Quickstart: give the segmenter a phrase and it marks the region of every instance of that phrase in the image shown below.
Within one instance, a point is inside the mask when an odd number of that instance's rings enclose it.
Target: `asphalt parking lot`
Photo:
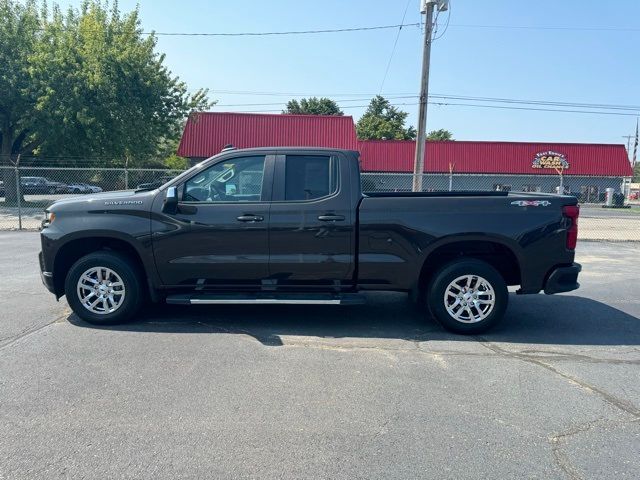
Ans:
[[[637,478],[640,467],[640,243],[580,243],[577,259],[584,265],[580,290],[565,295],[512,297],[504,323],[482,338],[450,335],[415,311],[402,294],[371,294],[367,305],[350,307],[273,306],[155,307],[146,312],[136,324],[99,329],[71,316],[64,300],[57,304],[40,283],[37,264],[38,234],[31,232],[0,232],[0,308],[0,479],[29,478],[533,478],[546,479]]]

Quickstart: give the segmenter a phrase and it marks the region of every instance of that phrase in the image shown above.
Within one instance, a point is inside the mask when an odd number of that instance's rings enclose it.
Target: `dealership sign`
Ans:
[[[532,164],[532,168],[539,169],[549,169],[564,170],[569,169],[569,163],[565,155],[563,154],[551,151],[537,153],[535,157]]]

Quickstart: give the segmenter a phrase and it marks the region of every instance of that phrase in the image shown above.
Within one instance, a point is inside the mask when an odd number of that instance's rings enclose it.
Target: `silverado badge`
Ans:
[[[123,200],[125,201],[105,201],[104,204],[105,205],[109,206],[114,205],[142,205],[144,201]]]

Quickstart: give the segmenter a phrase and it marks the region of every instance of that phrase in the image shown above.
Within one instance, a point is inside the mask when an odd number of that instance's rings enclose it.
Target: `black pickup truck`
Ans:
[[[508,286],[517,286],[519,294],[558,293],[576,289],[580,265],[574,263],[579,208],[575,197],[525,193],[487,192],[362,193],[358,152],[315,148],[260,148],[226,151],[195,166],[159,188],[97,194],[57,201],[47,209],[41,233],[40,263],[44,285],[59,298],[64,295],[76,314],[88,322],[107,324],[131,320],[146,300],[175,304],[278,303],[313,304],[350,304],[363,302],[363,291],[386,290],[407,292],[448,329],[462,333],[479,333],[502,318],[508,303]]]

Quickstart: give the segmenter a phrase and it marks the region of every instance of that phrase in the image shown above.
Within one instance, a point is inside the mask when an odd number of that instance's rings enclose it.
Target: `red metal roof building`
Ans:
[[[178,150],[178,155],[190,158],[207,158],[220,152],[225,145],[230,144],[238,148],[278,146],[295,146],[324,147],[357,150],[358,146],[353,120],[350,116],[292,115],[278,114],[258,114],[215,112],[203,112],[191,115],[186,125]]]
[[[348,116],[332,116],[204,112],[192,115],[186,125],[178,151],[179,155],[193,159],[203,159],[218,153],[227,143],[239,148],[270,146],[312,146],[360,150],[362,170],[366,172],[413,172],[415,142],[409,141],[357,141],[353,119]],[[546,154],[562,158],[564,175],[611,177],[632,177],[632,171],[625,147],[621,145],[560,143],[487,142],[478,141],[449,141],[445,142],[428,142],[426,152],[425,173],[448,173],[451,165],[455,174],[540,175],[558,175],[554,167],[534,168],[535,157]]]
[[[451,165],[455,173],[464,173],[522,175],[558,175],[554,168],[532,168],[536,156],[542,153],[558,153],[566,159],[567,165],[563,172],[566,175],[623,177],[632,177],[632,170],[624,145],[604,144],[549,143],[494,142],[472,141],[448,141],[444,142],[427,142],[425,161],[425,173],[449,173]],[[362,169],[368,172],[412,172],[415,152],[415,141],[359,141]]]

